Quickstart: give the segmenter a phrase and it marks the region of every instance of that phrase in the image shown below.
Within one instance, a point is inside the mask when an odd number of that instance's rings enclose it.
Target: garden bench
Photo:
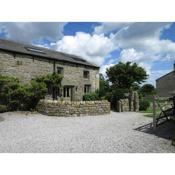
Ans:
[[[171,105],[171,106],[167,103],[163,104],[165,105],[160,104],[157,97],[156,99],[155,97],[155,101],[160,110],[160,113],[158,117],[156,117],[156,126],[160,125],[172,119],[172,120],[175,119],[174,114],[174,105]],[[167,99],[167,101],[168,103],[169,99]]]

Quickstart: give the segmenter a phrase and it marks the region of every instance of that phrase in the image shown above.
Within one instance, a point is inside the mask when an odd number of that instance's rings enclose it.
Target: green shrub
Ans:
[[[90,93],[84,94],[83,99],[83,101],[93,101],[100,100],[99,95],[98,93],[94,92]]]
[[[23,110],[30,110],[35,108],[39,100],[45,97],[47,90],[46,84],[42,82],[37,82],[36,80],[32,80],[29,84],[24,85],[20,84],[19,80],[15,78],[11,77],[5,76],[0,75],[0,104],[2,104],[6,106],[8,111]]]
[[[140,102],[139,106],[140,104],[139,109],[141,111],[146,111],[150,106],[150,101],[146,100],[140,100]]]
[[[25,101],[27,102],[25,102],[27,110],[28,109],[34,109],[39,101],[40,99],[44,99],[44,97],[45,97],[47,93],[47,89],[46,84],[42,82],[38,82],[34,80],[31,81],[31,86],[27,88],[29,89],[26,90],[25,97]]]
[[[156,91],[154,86],[151,84],[145,84],[140,88],[140,92],[144,98],[146,95],[146,97],[149,96],[153,96],[151,95],[155,94]]]
[[[126,97],[126,93],[128,93],[128,90],[126,89],[116,88],[118,89],[113,89],[111,93],[109,95],[111,96],[108,97],[110,102],[111,102],[111,106],[114,110],[115,109],[117,101],[121,99],[127,98]]]
[[[7,106],[3,105],[0,105],[0,113],[7,112]]]

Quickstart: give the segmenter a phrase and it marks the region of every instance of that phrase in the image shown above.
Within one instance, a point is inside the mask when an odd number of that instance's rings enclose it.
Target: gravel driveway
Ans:
[[[125,153],[134,152],[175,152],[175,147],[171,146],[171,141],[163,139],[153,135],[138,131],[134,130],[136,128],[151,121],[151,119],[147,117],[143,117],[143,115],[139,113],[130,112],[120,113],[111,112],[111,115],[84,117],[74,117],[66,118],[50,117],[39,114],[30,114],[26,115],[25,113],[17,112],[13,113],[8,113],[0,114],[0,117],[4,119],[0,123],[0,152],[72,152],[86,152],[101,152],[99,153],[108,152],[110,153],[115,152],[127,152]]]

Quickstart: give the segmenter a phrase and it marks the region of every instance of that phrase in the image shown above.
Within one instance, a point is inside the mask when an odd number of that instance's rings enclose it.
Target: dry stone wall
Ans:
[[[118,102],[117,100],[116,109],[119,113],[120,112],[135,111],[137,111],[135,112],[139,111],[139,96],[137,92],[135,91],[131,93],[130,93],[128,97],[129,98],[119,100]]]
[[[56,116],[61,117],[61,116],[65,117],[76,116],[97,115],[110,114],[110,104],[109,102],[105,100],[99,101],[60,101],[44,100],[40,100],[40,101],[37,106],[37,111],[45,115],[52,116]]]

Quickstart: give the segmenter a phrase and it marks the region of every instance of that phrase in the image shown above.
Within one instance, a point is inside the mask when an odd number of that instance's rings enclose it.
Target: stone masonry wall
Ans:
[[[109,102],[105,100],[101,101],[74,101],[70,102],[62,101],[42,100],[41,99],[37,106],[37,111],[45,115],[52,116],[59,116],[57,117],[65,116],[63,117],[77,116],[96,115],[110,114],[110,104]]]
[[[156,87],[157,95],[161,97],[170,97],[172,92],[175,91],[175,71],[173,71],[168,74],[156,80]]]
[[[31,79],[36,77],[37,76],[53,73],[53,62],[46,60],[42,61],[42,59],[40,58],[34,58],[31,56],[19,54],[16,54],[15,57],[12,53],[8,53],[0,51],[0,74],[4,75],[17,77],[23,83],[28,83]]]
[[[91,85],[91,91],[94,92],[95,92],[95,90],[99,89],[99,70],[97,69],[89,68],[91,67],[79,66],[74,64],[62,63],[58,63],[57,61],[56,66],[57,67],[63,67],[63,73],[64,77],[62,83],[63,86],[66,85],[74,86],[75,87],[74,90],[75,95],[73,101],[82,100],[82,96],[84,95],[84,84]],[[90,74],[89,77],[90,78],[84,78],[83,75],[84,70],[88,70]]]
[[[54,64],[53,60],[49,60],[37,57],[28,56],[28,55],[19,54],[15,54],[15,55],[9,52],[0,51],[0,74],[5,75],[17,77],[23,83],[28,83],[31,79],[37,77],[35,76],[43,75],[54,72]],[[58,66],[59,67],[63,67],[63,75],[62,86],[67,85],[74,86],[74,90],[75,94],[73,100],[82,100],[82,97],[84,93],[84,85],[87,84],[91,85],[91,91],[95,93],[95,90],[99,89],[99,71],[98,69],[86,66],[73,64],[72,63],[60,62],[57,61],[55,64],[56,71]],[[90,78],[84,78],[83,75],[83,71],[85,70],[89,70],[90,74]]]
[[[119,113],[120,112],[134,111],[138,112],[139,110],[139,97],[137,92],[135,91],[131,93],[130,93],[128,98],[124,99],[120,99],[118,102],[117,100],[116,109]]]

